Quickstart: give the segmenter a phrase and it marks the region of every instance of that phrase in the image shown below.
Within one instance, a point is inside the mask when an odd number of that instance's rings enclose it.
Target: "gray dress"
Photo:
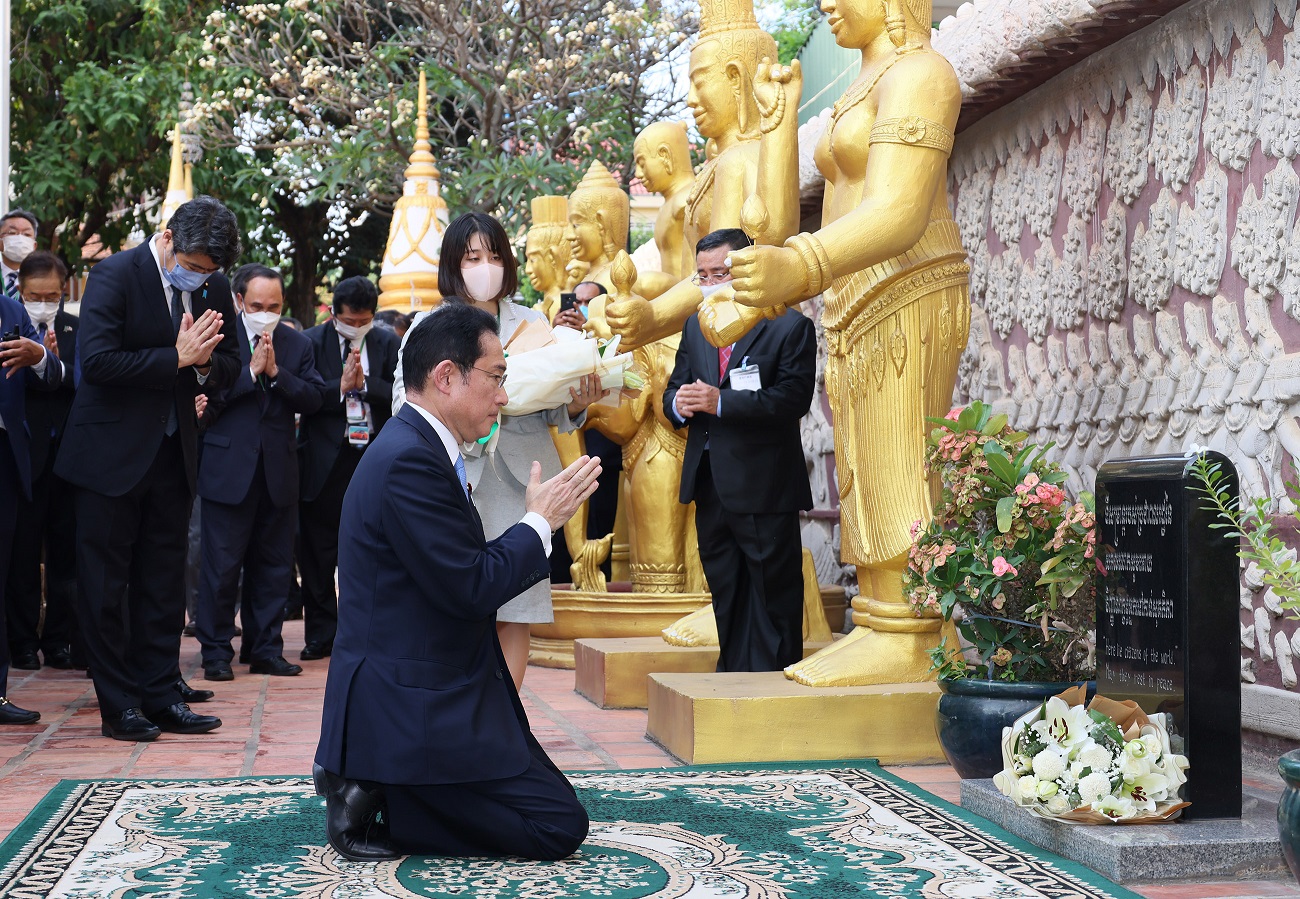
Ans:
[[[570,419],[565,405],[554,409],[518,416],[502,416],[499,435],[493,453],[487,453],[482,445],[462,446],[468,480],[473,489],[472,498],[482,520],[486,536],[490,541],[519,522],[525,513],[524,498],[532,460],[541,462],[543,481],[558,474],[561,469],[559,457],[549,430],[553,424],[561,433],[576,430],[585,420],[585,412],[576,420]],[[538,583],[500,608],[497,614],[498,621],[517,623],[548,623],[554,620],[550,593],[551,581],[547,579]],[[500,302],[500,332],[504,343],[524,320],[546,321],[541,312],[506,300]],[[402,361],[400,351],[393,391],[394,408],[399,408],[404,401],[404,387],[401,378]],[[403,339],[403,348],[406,339],[428,313],[420,313]]]

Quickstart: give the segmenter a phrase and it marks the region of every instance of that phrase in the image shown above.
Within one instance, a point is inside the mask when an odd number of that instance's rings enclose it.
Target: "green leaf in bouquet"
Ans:
[[[1094,721],[1094,726],[1091,731],[1091,736],[1100,743],[1103,739],[1122,748],[1123,742],[1123,735],[1114,721],[1104,714],[1095,710],[1088,710],[1089,717]]]

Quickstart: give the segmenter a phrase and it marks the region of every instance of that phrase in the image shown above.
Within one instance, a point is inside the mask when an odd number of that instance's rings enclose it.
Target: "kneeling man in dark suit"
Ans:
[[[495,317],[468,305],[454,304],[432,312],[429,326],[412,331],[402,358],[407,401],[362,457],[345,496],[339,542],[339,620],[326,688],[315,774],[317,791],[327,799],[327,834],[331,845],[346,858],[358,861],[389,859],[403,853],[460,856],[510,855],[542,860],[566,858],[584,841],[589,821],[571,786],[534,739],[496,637],[495,610],[548,574],[551,536],[595,490],[600,463],[585,456],[544,484],[534,462],[522,521],[489,543],[470,499],[460,445],[488,435],[508,397],[504,387],[506,366]]]
[[[802,658],[802,561],[798,512],[813,507],[801,441],[799,421],[809,410],[815,386],[816,340],[812,320],[792,309],[772,321],[764,319],[731,347],[715,348],[704,339],[696,314],[687,319],[663,402],[666,417],[679,428],[690,424],[680,486],[680,502],[695,502],[701,561],[711,592],[720,643],[718,672],[781,670]],[[751,243],[742,230],[729,228],[708,234],[696,244],[697,283],[706,288],[731,280],[726,254]]]

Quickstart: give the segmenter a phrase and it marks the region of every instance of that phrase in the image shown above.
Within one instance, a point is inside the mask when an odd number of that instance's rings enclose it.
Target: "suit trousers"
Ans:
[[[6,590],[6,611],[9,645],[12,653],[43,651],[47,653],[71,647],[75,634],[76,552],[76,535],[71,486],[53,473],[54,451],[49,454],[44,471],[36,473],[32,485],[32,501],[20,498],[18,516],[24,526],[14,534],[12,559]],[[42,592],[46,598],[43,626],[41,620]],[[42,581],[42,559],[44,563],[44,585]]]
[[[333,645],[337,626],[337,596],[335,577],[338,559],[338,535],[344,496],[362,455],[361,451],[344,442],[316,500],[300,502],[300,542],[299,571],[301,576],[305,643]]]
[[[707,450],[699,463],[696,485],[696,521],[702,565],[710,588],[720,642],[718,672],[777,671],[802,659],[802,560],[798,513],[740,514],[726,511],[717,493]]]
[[[238,600],[242,632],[241,655],[254,662],[283,656],[282,622],[291,574],[296,505],[276,506],[270,498],[260,455],[246,498],[236,505],[202,499],[201,573],[195,632],[201,645],[203,662],[232,661],[235,609]],[[240,591],[241,569],[243,581],[242,601]]]
[[[5,428],[0,428],[0,697],[7,696],[7,681],[10,664],[10,656],[5,621],[6,582],[8,577],[17,518],[17,509],[22,494],[17,465]]]
[[[78,527],[77,552],[78,587],[76,609],[82,640],[101,711],[106,716],[136,707],[148,714],[181,701],[175,685],[179,679],[179,652],[185,612],[184,581],[188,526],[192,503],[179,436],[165,437],[140,482],[122,496],[107,496],[85,488],[74,488]]]
[[[530,766],[520,775],[499,780],[439,785],[379,785],[384,792],[391,835],[401,851],[412,854],[460,857],[513,856],[537,860],[559,860],[577,851],[588,833],[589,819],[571,784],[553,764],[531,733],[526,732],[531,758]]]

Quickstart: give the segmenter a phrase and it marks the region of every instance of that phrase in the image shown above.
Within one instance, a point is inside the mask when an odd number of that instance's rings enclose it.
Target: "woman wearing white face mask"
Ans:
[[[559,473],[562,467],[548,428],[553,424],[562,434],[582,426],[587,406],[604,395],[595,375],[570,391],[571,402],[553,409],[519,416],[502,416],[498,432],[482,444],[464,451],[468,480],[472,489],[472,500],[481,517],[487,539],[493,539],[519,522],[524,513],[524,494],[533,460],[541,462],[543,480]],[[518,285],[517,262],[504,229],[496,219],[483,213],[465,213],[453,221],[444,234],[439,261],[439,290],[446,302],[469,302],[499,318],[501,342],[505,343],[525,321],[547,323],[544,315],[538,310],[518,305],[510,299]],[[549,579],[540,582],[499,609],[496,629],[515,687],[521,686],[528,660],[531,624],[553,621]],[[423,313],[411,325],[408,335],[424,321]],[[394,398],[398,397],[401,385],[394,383]],[[471,377],[489,377],[472,371]]]

